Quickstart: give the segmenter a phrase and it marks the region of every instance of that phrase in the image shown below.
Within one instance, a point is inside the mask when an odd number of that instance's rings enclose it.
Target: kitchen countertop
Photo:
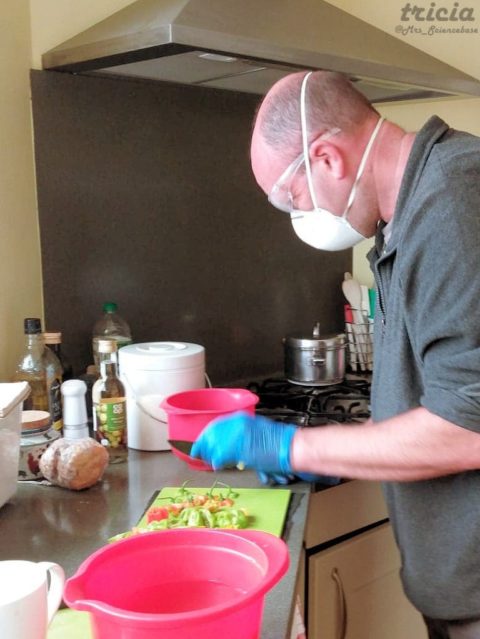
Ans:
[[[128,462],[109,466],[106,471],[102,482],[87,490],[77,492],[39,484],[19,482],[15,500],[0,508],[0,559],[22,559],[34,561],[54,561],[62,565],[68,577],[74,573],[81,562],[94,551],[105,544],[108,538],[136,524],[156,491],[165,486],[179,486],[188,479],[192,486],[209,487],[217,479],[237,488],[263,488],[254,472],[233,470],[214,473],[192,470],[168,451],[156,452],[145,452],[130,450]],[[290,485],[292,495],[283,537],[288,546],[290,555],[290,567],[284,579],[266,596],[261,639],[289,639],[291,613],[308,507],[309,484],[301,482]]]

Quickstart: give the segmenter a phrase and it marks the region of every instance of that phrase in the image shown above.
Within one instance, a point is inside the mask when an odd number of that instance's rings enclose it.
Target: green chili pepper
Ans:
[[[187,521],[187,526],[190,527],[197,527],[202,525],[202,519],[200,510],[192,508],[189,513]]]
[[[232,513],[227,510],[220,510],[215,513],[215,519],[216,527],[223,528],[232,527]]]
[[[168,518],[165,518],[165,519],[157,521],[153,521],[151,522],[146,526],[147,530],[152,531],[167,529],[170,527],[170,522]]]
[[[200,511],[204,522],[206,527],[213,528],[215,527],[215,519],[213,513],[211,512],[206,508],[201,508]]]
[[[243,510],[239,509],[232,509],[232,521],[234,526],[238,528],[246,528],[248,525],[248,519]]]

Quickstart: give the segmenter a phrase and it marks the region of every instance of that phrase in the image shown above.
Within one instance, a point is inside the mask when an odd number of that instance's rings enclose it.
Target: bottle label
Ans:
[[[110,447],[115,448],[126,446],[126,397],[119,398],[100,398],[98,402],[95,406],[96,418],[95,422],[98,437],[100,442]]]
[[[50,386],[49,394],[51,419],[52,419],[52,424],[56,431],[60,431],[63,426],[62,413],[61,390],[61,383],[59,379],[55,378],[52,382]]]

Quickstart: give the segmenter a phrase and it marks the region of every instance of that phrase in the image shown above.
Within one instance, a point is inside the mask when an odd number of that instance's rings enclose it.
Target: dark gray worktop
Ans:
[[[15,499],[0,509],[0,559],[22,559],[36,561],[50,560],[61,564],[67,575],[71,576],[83,560],[102,545],[113,535],[127,530],[138,521],[156,491],[165,486],[178,486],[188,479],[193,486],[210,487],[216,478],[237,488],[262,487],[255,473],[250,471],[226,471],[215,473],[190,470],[188,466],[168,452],[142,452],[130,449],[128,463],[108,466],[102,482],[87,490],[78,492],[39,484],[19,482]],[[290,556],[290,568],[285,577],[266,597],[261,639],[280,639],[289,637],[289,623],[308,507],[309,484],[297,483],[288,486],[293,492],[283,537],[289,548]]]

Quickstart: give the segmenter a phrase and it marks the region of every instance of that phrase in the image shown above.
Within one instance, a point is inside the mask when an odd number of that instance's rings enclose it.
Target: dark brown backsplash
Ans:
[[[206,347],[207,371],[215,385],[283,370],[283,337],[291,332],[309,332],[316,321],[321,321],[322,333],[341,331],[343,322],[341,284],[344,271],[351,270],[352,252],[326,253],[312,249],[295,237],[287,216],[273,209],[254,181],[248,160],[252,118],[259,98],[247,94],[175,85],[34,71],[31,75],[46,328],[64,332],[64,347],[79,375],[91,361],[91,330],[104,301],[115,301],[131,328],[135,342],[177,340],[199,343]]]

